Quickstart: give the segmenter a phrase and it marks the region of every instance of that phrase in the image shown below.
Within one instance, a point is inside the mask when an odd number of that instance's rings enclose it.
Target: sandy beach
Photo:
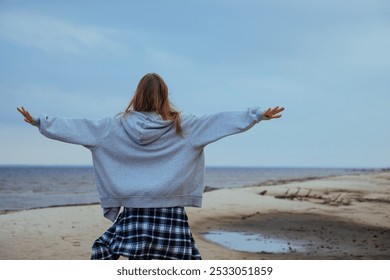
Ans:
[[[202,208],[186,208],[193,233],[204,259],[345,259],[390,259],[390,171],[376,173],[331,177],[278,184],[270,183],[246,188],[217,190],[205,193]],[[7,213],[0,215],[0,260],[30,260],[41,259],[80,260],[89,259],[92,242],[102,234],[112,223],[102,216],[100,205],[85,205],[87,206],[56,207]],[[255,251],[248,251],[245,242],[251,242],[249,246]]]

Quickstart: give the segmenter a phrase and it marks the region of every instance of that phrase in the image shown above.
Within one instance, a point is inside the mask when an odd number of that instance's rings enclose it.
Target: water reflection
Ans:
[[[234,250],[241,251],[257,253],[281,253],[302,252],[306,251],[304,242],[300,242],[296,240],[293,241],[289,240],[273,238],[269,236],[264,236],[264,235],[245,232],[212,231],[204,234],[205,238],[222,246],[227,247]]]

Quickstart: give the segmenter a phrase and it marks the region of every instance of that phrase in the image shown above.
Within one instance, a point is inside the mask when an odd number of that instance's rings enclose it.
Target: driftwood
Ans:
[[[350,205],[350,201],[342,198],[340,193],[335,196],[331,197],[324,197],[320,195],[312,194],[312,189],[309,189],[307,193],[303,194],[300,194],[302,188],[298,188],[294,193],[290,193],[290,189],[286,189],[288,190],[282,195],[278,195],[274,196],[275,198],[280,199],[300,200],[301,201],[313,200],[318,201],[318,203],[337,206],[340,205]]]

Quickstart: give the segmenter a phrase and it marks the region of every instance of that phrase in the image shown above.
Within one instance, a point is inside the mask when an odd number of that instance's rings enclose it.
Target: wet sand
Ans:
[[[390,259],[390,171],[370,174],[333,177],[275,185],[273,184],[236,189],[225,189],[205,193],[202,208],[187,208],[190,224],[199,248],[204,259],[348,259]],[[89,259],[91,243],[97,238],[110,226],[111,222],[102,217],[99,204],[83,206],[48,208],[9,213],[0,215],[0,259],[24,259],[29,260],[38,259],[51,260],[49,259],[76,260]],[[241,233],[230,240],[238,248],[232,249],[231,245],[222,243],[225,232]],[[256,252],[245,252],[245,242],[249,239],[256,241]],[[221,234],[218,242],[214,242],[206,237],[208,233]],[[272,243],[283,243],[282,251],[272,250]],[[260,234],[261,238],[252,238],[256,234]]]
[[[204,257],[208,259],[348,259],[390,259],[390,172],[383,172],[374,174],[332,177],[277,185],[273,185],[230,190],[221,190],[209,193],[205,199],[204,209],[189,209],[189,215],[192,227]],[[238,232],[248,234],[259,234],[263,237],[256,240],[264,246],[255,253],[231,250],[231,246],[222,246],[206,239],[204,233],[215,232]],[[284,241],[286,250],[282,252],[272,252],[272,243]],[[240,238],[236,242],[243,242],[244,238]],[[296,245],[301,248],[295,250]]]
[[[253,252],[241,255],[243,259],[390,259],[390,229],[385,227],[377,227],[351,222],[347,220],[324,215],[279,213],[267,214],[257,213],[248,217],[224,218],[219,219],[218,231],[214,234],[214,238],[219,238],[218,243],[225,247],[240,250],[236,242],[241,242],[242,250]],[[241,233],[231,237],[223,237],[226,232]],[[210,258],[219,259],[219,254]],[[249,245],[244,247],[245,242]]]

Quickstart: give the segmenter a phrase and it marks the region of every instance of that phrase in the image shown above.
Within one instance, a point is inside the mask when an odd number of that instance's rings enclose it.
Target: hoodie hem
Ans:
[[[202,196],[185,196],[183,197],[164,197],[160,198],[152,197],[140,197],[118,198],[101,198],[101,206],[104,208],[124,207],[135,208],[157,208],[166,207],[185,206],[202,207]]]
[[[103,209],[103,213],[104,217],[114,222],[119,214],[121,207],[132,208],[155,208],[176,207],[180,206],[181,207],[189,206],[196,207],[202,207],[202,196],[186,196],[184,197],[167,197],[161,198],[143,197],[142,200],[138,197],[124,198],[123,199],[117,198],[101,198],[101,206]]]

